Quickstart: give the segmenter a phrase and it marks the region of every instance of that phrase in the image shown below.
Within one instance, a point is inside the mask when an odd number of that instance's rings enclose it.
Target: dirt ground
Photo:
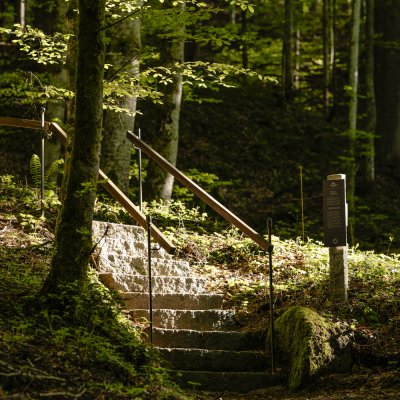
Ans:
[[[400,400],[400,369],[384,370],[380,368],[370,369],[356,367],[349,375],[331,375],[316,379],[316,381],[310,383],[307,387],[296,393],[290,393],[286,387],[279,386],[266,389],[259,390],[243,394],[222,392],[202,392],[194,393],[194,399],[199,400],[279,400],[342,400],[346,399],[359,400]]]

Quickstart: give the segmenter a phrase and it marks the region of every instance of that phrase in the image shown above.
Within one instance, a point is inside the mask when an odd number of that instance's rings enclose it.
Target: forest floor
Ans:
[[[113,313],[107,304],[109,296],[98,292],[91,294],[89,315],[84,314],[84,324],[70,326],[70,320],[62,321],[57,316],[35,311],[30,305],[35,298],[49,268],[55,210],[46,209],[46,220],[40,218],[38,210],[34,208],[36,192],[25,186],[21,188],[9,181],[0,187],[0,399],[64,398],[103,399],[135,398],[152,399],[238,400],[263,399],[289,400],[400,399],[400,263],[399,256],[349,250],[349,269],[350,285],[348,302],[343,305],[332,304],[327,295],[327,251],[318,243],[273,239],[274,249],[275,308],[277,317],[293,304],[311,307],[329,319],[346,323],[354,332],[355,359],[350,373],[323,376],[306,385],[302,391],[291,393],[284,387],[275,387],[245,394],[192,392],[181,393],[163,376],[157,355],[138,342],[126,344],[127,337],[120,326],[114,326],[107,331],[103,321],[112,323]],[[234,230],[209,234],[175,228],[191,222],[199,227],[204,216],[193,211],[180,209],[178,220],[172,214],[164,222],[174,234],[174,240],[180,256],[185,258],[215,285],[226,293],[226,306],[236,308],[248,325],[267,326],[266,275],[267,256]],[[144,364],[146,372],[139,374],[130,366]],[[99,311],[92,305],[101,298],[106,299]],[[189,221],[184,221],[184,212]]]
[[[231,393],[198,393],[193,396],[197,400],[294,400],[343,400],[347,399],[356,400],[398,400],[400,397],[400,372],[393,370],[387,370],[378,367],[374,368],[354,368],[350,374],[340,374],[330,375],[320,378],[305,389],[295,393],[290,393],[286,387],[280,386],[250,392],[245,394]]]

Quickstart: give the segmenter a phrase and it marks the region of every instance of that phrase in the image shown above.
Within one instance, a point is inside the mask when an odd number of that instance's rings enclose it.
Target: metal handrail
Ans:
[[[117,202],[121,204],[130,215],[137,221],[139,225],[145,229],[148,229],[146,217],[132,202],[108,177],[102,170],[99,170],[100,183],[103,187]],[[51,122],[5,117],[0,116],[0,125],[39,130],[45,129],[44,130],[55,134],[55,135],[64,146],[67,140],[67,135],[57,123]],[[175,253],[176,249],[173,245],[153,223],[151,231],[152,236],[156,242],[160,244],[167,252],[171,254]]]
[[[172,175],[182,184],[226,220],[240,230],[257,244],[264,250],[268,250],[270,243],[228,209],[215,199],[208,193],[189,178],[158,153],[132,132],[128,131],[127,133],[127,137],[135,146],[139,148],[151,159],[155,162],[163,169]]]

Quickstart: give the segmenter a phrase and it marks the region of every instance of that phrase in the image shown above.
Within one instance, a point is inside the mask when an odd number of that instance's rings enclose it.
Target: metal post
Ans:
[[[143,195],[142,188],[142,151],[139,147],[138,149],[138,156],[139,184],[139,208],[141,212],[142,210]],[[138,136],[140,140],[141,138],[141,130],[139,127],[138,132]]]
[[[44,217],[44,185],[45,163],[45,133],[44,129],[45,125],[45,107],[41,107],[41,129],[42,127],[41,136],[41,217]]]
[[[268,248],[269,258],[269,291],[270,313],[271,349],[271,369],[273,374],[275,371],[275,356],[274,358],[275,351],[274,347],[275,347],[274,319],[273,295],[273,272],[272,255],[273,251],[272,238],[272,229],[273,223],[271,218],[267,218],[267,222],[268,240],[269,244]]]
[[[148,242],[148,274],[149,284],[148,288],[149,292],[149,315],[150,327],[149,325],[150,331],[150,342],[152,345],[153,341],[153,315],[152,294],[152,273],[151,254],[152,250],[151,245],[151,217],[149,214],[146,219],[147,220]]]

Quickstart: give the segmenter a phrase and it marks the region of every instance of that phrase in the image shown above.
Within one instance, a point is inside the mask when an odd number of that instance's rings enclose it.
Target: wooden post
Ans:
[[[348,222],[346,196],[346,178],[344,174],[337,174],[333,175],[329,175],[324,182],[323,190],[324,198],[324,244],[329,247],[330,285],[330,297],[332,302],[343,302],[347,300],[348,282],[348,262],[347,257],[348,253],[347,238],[347,228]]]

